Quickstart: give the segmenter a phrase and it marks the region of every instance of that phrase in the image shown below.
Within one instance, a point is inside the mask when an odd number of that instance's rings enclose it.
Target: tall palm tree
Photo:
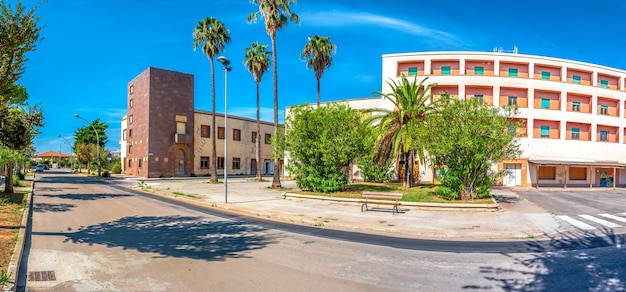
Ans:
[[[394,110],[384,109],[372,109],[366,110],[375,114],[366,121],[380,130],[377,139],[377,162],[385,162],[394,158],[398,161],[404,161],[404,187],[413,187],[415,183],[414,172],[415,153],[419,156],[420,161],[424,163],[425,147],[418,140],[419,135],[425,133],[425,118],[436,110],[438,102],[429,103],[432,94],[430,89],[437,84],[425,84],[427,77],[418,84],[416,76],[411,82],[406,77],[402,77],[401,82],[392,79],[386,83],[392,88],[390,93],[374,92],[393,103]]]
[[[261,147],[260,140],[261,142],[260,127],[260,84],[263,74],[269,69],[270,63],[270,57],[269,59],[270,52],[266,51],[267,45],[253,42],[250,48],[248,47],[245,48],[246,52],[244,59],[244,64],[248,71],[252,73],[256,84],[256,103],[257,107],[256,124],[256,140],[255,144],[256,150],[256,159],[257,165],[256,178],[257,182],[262,180],[261,171]]]
[[[329,37],[315,35],[313,38],[309,37],[308,42],[305,46],[301,54],[307,63],[307,68],[313,68],[317,82],[317,107],[320,107],[320,80],[326,68],[331,67],[332,61],[332,55],[336,53],[337,46],[331,43],[331,41]]]
[[[289,21],[299,24],[299,16],[291,11],[289,5],[292,3],[297,3],[297,0],[249,0],[253,4],[258,5],[260,11],[249,14],[247,20],[249,24],[257,21],[259,16],[264,17],[266,31],[271,40],[272,51],[274,98],[274,119],[275,137],[279,136],[278,119],[278,84],[277,69],[276,32],[286,26]],[[280,159],[277,155],[274,159],[274,165],[275,169],[273,177],[272,188],[281,188],[279,172],[278,168],[280,163]],[[274,145],[275,148],[280,145]]]
[[[192,34],[194,40],[193,44],[194,50],[200,47],[202,51],[208,58],[210,62],[211,80],[212,108],[212,141],[211,164],[210,173],[211,171],[210,183],[217,183],[217,164],[216,141],[217,137],[216,124],[216,106],[215,85],[214,62],[214,57],[222,52],[225,48],[225,44],[230,42],[230,38],[229,31],[222,22],[215,18],[211,17],[208,17],[199,21]]]

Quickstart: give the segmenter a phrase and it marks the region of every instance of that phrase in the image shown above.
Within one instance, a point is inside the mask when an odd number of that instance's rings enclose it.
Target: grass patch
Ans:
[[[10,275],[6,273],[17,239],[20,228],[27,195],[29,191],[16,190],[15,193],[0,193],[0,226],[4,226],[4,228],[0,228],[0,285],[3,285]],[[21,181],[30,185],[32,181]]]
[[[176,191],[172,192],[174,195],[178,196],[178,195],[187,197],[191,198],[198,199],[199,197],[193,194],[188,194]]]
[[[427,184],[418,185],[412,188],[404,188],[401,183],[360,183],[356,184],[347,185],[346,190],[340,192],[326,193],[303,191],[294,191],[294,193],[326,197],[347,198],[362,199],[361,193],[364,191],[385,192],[398,192],[403,194],[402,202],[413,202],[436,203],[448,203],[452,204],[461,203],[466,203],[479,204],[492,203],[492,200],[488,198],[484,199],[479,199],[471,201],[453,200],[447,200],[435,194],[435,191],[439,185]]]

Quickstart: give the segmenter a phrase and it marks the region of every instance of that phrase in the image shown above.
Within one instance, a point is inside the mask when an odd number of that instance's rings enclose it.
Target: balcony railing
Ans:
[[[191,135],[181,134],[174,134],[174,142],[177,143],[190,143],[191,141]]]

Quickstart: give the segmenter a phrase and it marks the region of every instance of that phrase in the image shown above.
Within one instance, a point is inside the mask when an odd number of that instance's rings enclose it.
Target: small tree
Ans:
[[[433,158],[433,164],[443,169],[441,179],[443,186],[441,192],[451,198],[460,198],[464,200],[470,200],[487,197],[490,189],[503,172],[490,172],[491,167],[499,161],[516,158],[520,152],[515,136],[515,129],[518,125],[511,120],[516,110],[512,108],[502,108],[484,105],[481,101],[471,100],[452,100],[449,104],[442,106],[438,112],[428,117],[429,133],[421,133],[424,141],[428,141],[427,151]]]
[[[295,174],[297,184],[300,189],[319,192],[330,192],[343,190],[347,184],[349,167],[352,160],[361,156],[366,152],[363,141],[362,125],[358,112],[341,103],[332,103],[316,109],[308,105],[297,106],[292,108],[286,122],[286,133],[287,149],[290,155],[289,171]]]

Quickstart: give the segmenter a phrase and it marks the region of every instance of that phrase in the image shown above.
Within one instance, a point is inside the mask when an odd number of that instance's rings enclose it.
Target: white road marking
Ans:
[[[618,221],[626,223],[626,218],[613,215],[609,214],[598,214],[601,216],[612,219]],[[624,214],[622,215],[626,216],[626,214]]]
[[[622,226],[605,220],[588,215],[580,215],[578,216],[586,219],[603,225],[610,228],[615,228],[620,227]]]
[[[590,230],[597,229],[597,228],[580,221],[572,218],[568,216],[562,215],[560,216],[556,216],[560,219],[578,228],[585,230]]]

